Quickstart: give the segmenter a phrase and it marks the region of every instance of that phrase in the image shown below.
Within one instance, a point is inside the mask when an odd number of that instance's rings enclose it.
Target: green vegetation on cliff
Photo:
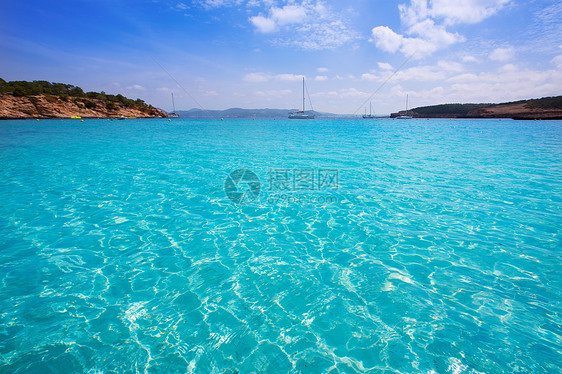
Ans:
[[[488,107],[494,104],[460,104],[457,103],[453,104],[444,104],[431,106],[421,107],[416,108],[411,110],[422,115],[454,115],[460,117],[467,116],[468,113],[473,110]]]
[[[531,109],[538,109],[536,108],[545,109],[562,109],[562,96],[557,96],[555,97],[544,97],[546,98],[528,100],[525,106]]]
[[[531,119],[536,118],[559,118],[562,114],[562,96],[549,97],[496,104],[489,103],[471,104],[446,104],[420,107],[409,110],[408,113],[403,112],[392,114],[395,116],[401,114],[413,115],[414,117],[457,118],[476,118],[481,117],[485,118],[492,117],[507,117]]]
[[[18,97],[24,96],[47,95],[52,95],[60,98],[66,102],[70,98],[81,99],[87,108],[91,108],[96,107],[94,103],[86,100],[89,99],[96,99],[104,101],[109,109],[116,107],[115,103],[119,103],[125,107],[136,107],[152,109],[152,105],[146,104],[143,100],[139,99],[134,100],[127,98],[120,94],[116,95],[107,94],[102,91],[101,93],[93,92],[85,92],[79,87],[73,85],[60,83],[53,83],[46,81],[35,81],[31,82],[23,81],[11,81],[7,82],[0,77],[0,93],[4,93],[11,94]]]

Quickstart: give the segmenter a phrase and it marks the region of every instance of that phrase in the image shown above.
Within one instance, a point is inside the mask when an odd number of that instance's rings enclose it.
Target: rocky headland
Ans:
[[[115,118],[126,117],[143,118],[166,117],[167,113],[151,106],[139,99],[135,100],[129,99],[121,95],[109,95],[104,93],[90,92],[85,93],[81,88],[72,85],[42,81],[27,82],[23,81],[17,81],[7,82],[0,79],[0,119],[26,119],[67,118]]]
[[[432,106],[420,107],[409,110],[391,114],[392,118],[403,115],[408,115],[417,118],[507,118],[533,120],[536,119],[562,119],[562,96],[549,97],[497,104],[445,104]]]

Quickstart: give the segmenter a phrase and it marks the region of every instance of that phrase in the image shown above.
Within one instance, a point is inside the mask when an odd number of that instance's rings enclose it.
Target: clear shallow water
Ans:
[[[324,373],[554,373],[562,371],[562,280],[562,122],[411,120],[220,121],[152,120],[104,121],[51,121],[0,121],[0,372],[181,373]],[[228,199],[223,188],[230,172],[248,168],[260,179],[260,197],[243,206]],[[240,182],[238,189],[252,192],[252,186]],[[333,179],[319,179],[324,171]]]

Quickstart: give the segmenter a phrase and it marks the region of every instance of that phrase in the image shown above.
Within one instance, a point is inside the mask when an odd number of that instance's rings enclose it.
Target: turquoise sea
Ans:
[[[1,121],[0,131],[0,373],[562,373],[562,121],[462,120],[209,120],[155,119],[118,121],[84,120]]]

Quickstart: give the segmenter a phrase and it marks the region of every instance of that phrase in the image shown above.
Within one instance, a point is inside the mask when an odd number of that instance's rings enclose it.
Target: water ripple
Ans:
[[[561,314],[562,170],[560,166],[562,129],[557,121],[543,121],[537,125],[516,121],[413,121],[397,126],[394,121],[321,120],[299,124],[288,121],[223,121],[220,128],[210,121],[87,121],[78,128],[70,121],[5,121],[0,124],[0,194],[4,202],[0,209],[0,372],[54,372],[329,373],[448,373],[561,372],[562,336]],[[268,174],[271,168],[326,168],[339,170],[338,191],[309,191],[290,195],[295,199],[271,204]],[[263,188],[259,199],[246,206],[229,202],[222,189],[227,174],[237,168],[249,168],[259,176]],[[334,200],[317,200],[325,193]]]

